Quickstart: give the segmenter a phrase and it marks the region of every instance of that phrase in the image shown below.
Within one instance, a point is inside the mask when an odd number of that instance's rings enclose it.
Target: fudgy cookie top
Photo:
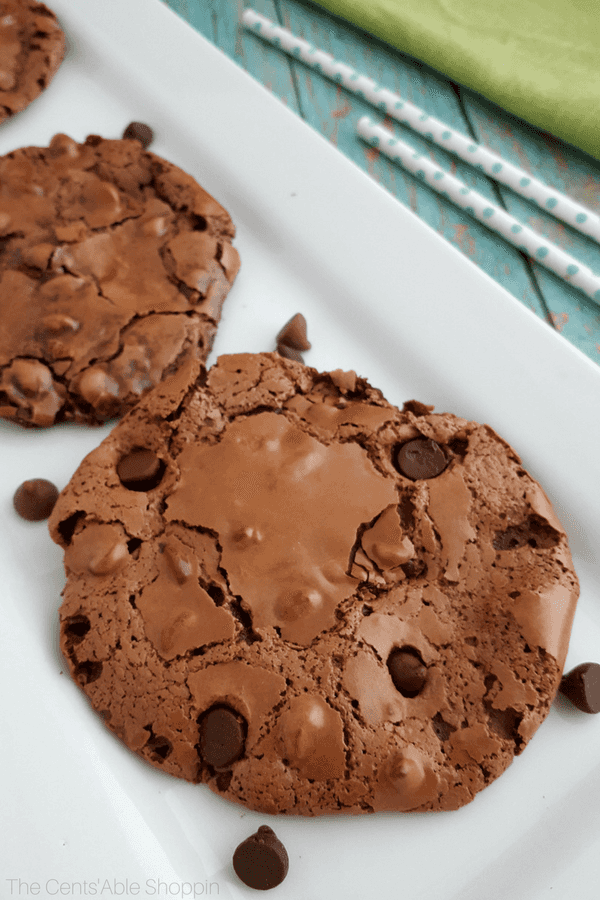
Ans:
[[[320,373],[274,354],[224,356],[193,389],[174,379],[146,397],[85,460],[58,501],[50,521],[51,535],[64,547],[67,581],[61,613],[62,648],[72,673],[111,729],[150,763],[262,812],[320,813],[450,809],[468,802],[519,754],[549,710],[560,679],[578,592],[565,534],[540,486],[525,472],[517,455],[492,429],[412,401],[399,411],[353,372]]]
[[[235,231],[228,213],[185,172],[144,149],[139,140],[107,140],[91,135],[82,145],[59,133],[46,148],[23,148],[0,158],[0,415],[26,426],[47,426],[67,419],[91,425],[125,413],[143,393],[191,359],[203,364],[209,354],[223,302],[239,268],[239,256],[230,243]]]
[[[43,4],[32,0],[0,0],[0,123],[25,108],[47,87],[63,59],[65,52],[65,37],[53,12]]]

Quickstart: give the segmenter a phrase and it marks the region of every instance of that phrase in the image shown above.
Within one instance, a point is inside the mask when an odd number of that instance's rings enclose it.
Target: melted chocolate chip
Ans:
[[[387,663],[390,674],[395,687],[404,697],[411,698],[416,697],[422,690],[425,685],[427,677],[427,668],[416,650],[409,647],[394,648],[389,655]]]
[[[135,448],[120,460],[117,466],[117,472],[123,485],[130,490],[141,492],[148,491],[156,487],[160,482],[165,470],[165,464],[156,455],[153,451],[143,448]]]
[[[396,453],[396,466],[403,475],[412,480],[429,479],[438,476],[448,466],[448,460],[442,448],[433,439],[423,438],[416,438],[401,446]]]
[[[600,664],[588,662],[578,666],[562,678],[559,688],[559,691],[573,703],[578,710],[591,714],[600,713]]]
[[[123,132],[123,139],[135,139],[139,141],[145,150],[151,144],[154,137],[154,134],[151,128],[146,124],[138,122],[131,122]]]
[[[409,560],[401,566],[401,568],[407,578],[415,578],[419,577],[425,573],[427,568],[426,564],[421,558],[416,558]]]
[[[468,448],[469,442],[467,438],[461,438],[455,437],[450,441],[448,446],[455,455],[463,459],[466,455]]]
[[[245,744],[245,723],[239,715],[228,707],[214,707],[200,718],[199,743],[199,753],[205,763],[217,769],[226,768],[243,755]]]
[[[59,494],[58,490],[54,484],[44,479],[34,479],[23,482],[14,494],[13,503],[16,512],[24,519],[31,521],[41,521],[49,517],[53,509]]]
[[[237,875],[243,883],[252,888],[259,890],[268,890],[282,883],[288,873],[289,863],[287,851],[269,826],[260,826],[257,832],[241,843],[236,849],[233,856],[233,866]]]

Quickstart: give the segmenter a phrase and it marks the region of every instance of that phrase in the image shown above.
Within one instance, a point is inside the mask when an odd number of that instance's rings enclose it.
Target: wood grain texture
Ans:
[[[600,211],[600,165],[584,153],[504,112],[498,110],[482,98],[464,91],[463,96],[464,106],[478,141],[489,147],[554,188],[573,197],[596,212]],[[555,328],[593,360],[600,363],[600,307],[580,292],[535,262],[530,262],[531,267]],[[501,187],[500,192],[505,206],[511,214],[543,235],[596,272],[600,272],[600,247],[596,242],[556,219],[537,205],[515,194],[509,188]]]
[[[375,149],[366,146],[356,138],[356,123],[362,115],[374,113],[369,105],[294,61],[303,111],[308,122],[335,142],[340,150],[352,159],[472,261],[494,278],[541,317],[546,315],[519,251],[507,245],[491,231],[444,199],[420,180],[395,165]],[[449,82],[422,64],[391,51],[379,42],[366,36],[359,41],[348,43],[348,29],[337,20],[288,0],[281,0],[283,25],[388,87],[453,127],[469,133],[457,96]],[[387,118],[386,123],[395,133],[441,166],[490,199],[496,199],[493,186],[485,176],[403,126]],[[337,113],[334,129],[331,123],[332,113]],[[338,111],[344,109],[343,119]]]
[[[434,192],[428,186],[358,140],[354,128],[361,115],[381,117],[357,97],[269,45],[239,25],[243,7],[249,6],[356,68],[448,124],[479,141],[555,188],[600,212],[600,163],[573,147],[530,126],[472,92],[459,87],[440,74],[305,0],[162,0],[297,113],[316,130],[457,249],[590,358],[600,364],[600,307]],[[389,118],[384,122],[398,135],[430,158],[596,271],[600,273],[600,246],[539,208]]]

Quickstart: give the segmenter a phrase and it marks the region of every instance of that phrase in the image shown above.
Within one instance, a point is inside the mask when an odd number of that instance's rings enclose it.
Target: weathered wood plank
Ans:
[[[581,151],[546,133],[537,130],[470,92],[462,91],[464,109],[478,140],[504,157],[563,193],[572,196],[596,212],[600,211],[600,163]],[[600,363],[600,307],[576,289],[572,288],[539,264],[532,262],[531,267],[557,330],[593,360]],[[507,188],[501,187],[500,192],[507,209],[514,216],[551,240],[568,253],[595,271],[600,273],[600,245],[550,215],[547,211],[517,195]]]
[[[600,162],[548,135],[534,129],[470,91],[458,88],[439,74],[304,0],[163,0],[168,5],[298,113],[319,132],[472,261],[596,362],[600,362],[600,310],[594,303],[537,264],[530,261],[496,235],[355,137],[355,124],[362,114],[374,114],[369,106],[241,28],[239,22],[243,7],[250,6],[284,25],[418,104],[431,114],[472,136],[543,180],[594,208],[600,209]],[[401,126],[387,121],[393,131],[484,195],[506,207],[512,214],[553,240],[587,265],[600,272],[600,247],[538,208]]]
[[[368,104],[304,66],[301,62],[294,62],[301,106],[306,120],[420,217],[539,316],[545,319],[547,314],[521,254],[488,229],[441,197],[418,179],[405,172],[356,138],[355,125],[362,114],[376,115]],[[281,0],[282,22],[286,27],[408,99],[453,127],[469,133],[459,101],[450,83],[428,67],[395,51],[373,38],[311,6],[291,0]],[[495,189],[486,177],[403,126],[386,120],[394,132],[484,195],[497,200]]]

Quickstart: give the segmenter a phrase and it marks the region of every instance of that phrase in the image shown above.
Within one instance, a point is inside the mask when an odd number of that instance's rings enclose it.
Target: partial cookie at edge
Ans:
[[[192,362],[197,372],[210,352],[224,301],[239,269],[239,255],[232,245],[235,229],[228,212],[187,173],[145,149],[137,139],[106,140],[92,135],[81,145],[65,135],[55,135],[48,148],[20,148],[0,159],[0,233],[3,251],[0,257],[0,415],[21,425],[45,427],[66,420],[92,425],[125,414],[148,390]]]
[[[34,0],[3,0],[0,10],[0,123],[22,111],[47,88],[63,60],[65,53],[65,36],[54,14],[47,6]]]

